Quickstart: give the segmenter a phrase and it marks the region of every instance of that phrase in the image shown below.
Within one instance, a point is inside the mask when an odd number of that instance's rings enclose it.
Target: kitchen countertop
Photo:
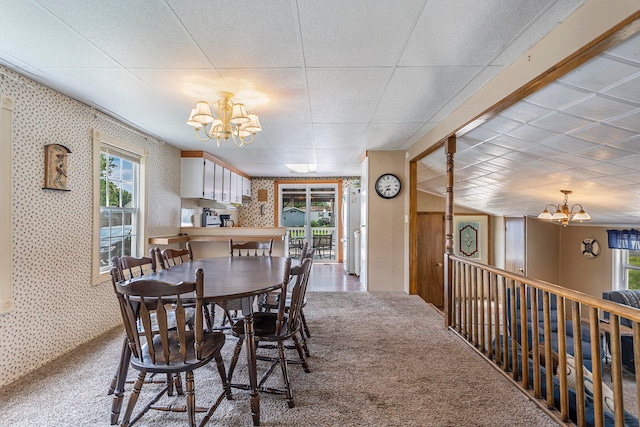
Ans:
[[[183,243],[189,241],[199,241],[204,242],[209,241],[213,242],[220,241],[226,241],[230,238],[238,238],[254,240],[265,240],[274,239],[274,242],[279,240],[284,241],[286,234],[286,227],[182,227],[179,235],[149,237],[149,243],[159,245],[166,245],[176,243]]]

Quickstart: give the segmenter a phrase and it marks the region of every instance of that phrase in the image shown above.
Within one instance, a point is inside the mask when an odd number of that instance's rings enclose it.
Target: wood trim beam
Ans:
[[[445,248],[444,281],[445,311],[445,326],[448,327],[453,324],[453,318],[452,281],[452,264],[449,259],[449,255],[453,255],[453,226],[454,204],[454,157],[456,150],[456,138],[454,134],[448,138],[445,144],[446,164],[446,177],[447,181],[445,199]]]
[[[409,161],[409,182],[410,186],[409,191],[409,255],[409,294],[414,295],[418,294],[417,272],[418,268],[417,267],[418,260],[417,259],[417,216],[417,161]]]

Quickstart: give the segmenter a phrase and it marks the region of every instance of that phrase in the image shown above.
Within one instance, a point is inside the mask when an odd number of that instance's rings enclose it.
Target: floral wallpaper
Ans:
[[[92,155],[91,130],[95,129],[102,133],[145,148],[149,151],[148,235],[177,234],[180,222],[179,173],[165,174],[180,163],[180,151],[144,135],[91,108],[4,67],[0,66],[0,94],[13,98],[12,196],[10,202],[12,206],[12,254],[13,311],[0,315],[0,387],[5,385],[119,324],[121,320],[110,283],[92,285]],[[59,143],[71,149],[68,160],[68,191],[44,190],[44,144]]]

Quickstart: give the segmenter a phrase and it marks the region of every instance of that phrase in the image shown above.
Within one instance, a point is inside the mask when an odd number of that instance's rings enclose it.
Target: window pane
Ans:
[[[631,251],[631,250],[627,252],[629,252],[628,259],[628,264],[632,266],[639,267],[640,269],[640,251]]]
[[[108,180],[114,180],[121,181],[121,164],[122,162],[120,158],[109,155],[109,162],[107,166],[108,176]]]
[[[629,289],[640,290],[640,270],[627,270],[628,274],[627,280],[628,288]]]

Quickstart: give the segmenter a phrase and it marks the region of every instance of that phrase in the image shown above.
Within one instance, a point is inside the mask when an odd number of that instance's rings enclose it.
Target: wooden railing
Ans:
[[[620,318],[630,319],[632,325],[635,371],[640,373],[640,310],[591,296],[546,282],[529,278],[452,255],[446,255],[450,280],[447,284],[447,312],[449,327],[467,341],[480,353],[510,378],[557,421],[571,424],[569,398],[571,394],[567,373],[572,361],[568,353],[572,353],[575,363],[575,411],[571,417],[578,426],[587,425],[587,413],[593,412],[593,425],[604,426],[606,409],[602,397],[612,392],[615,410],[606,414],[607,418],[614,416],[616,426],[625,424],[624,398],[635,400],[640,408],[640,381],[635,380],[635,388],[629,387],[623,392]],[[611,389],[603,382],[603,358],[611,361]],[[544,361],[552,360],[556,352],[558,363],[556,378],[546,374],[550,367],[543,366]],[[591,373],[583,366],[584,352],[589,345],[592,357]],[[557,321],[553,318],[553,303],[555,299]],[[554,328],[557,328],[557,342],[553,343]],[[603,344],[605,336],[609,337],[610,347]],[[592,409],[590,400],[584,393],[593,395]],[[572,338],[574,343],[569,349],[567,344]],[[608,312],[608,324],[602,322]],[[583,336],[583,331],[587,330],[588,337]]]

